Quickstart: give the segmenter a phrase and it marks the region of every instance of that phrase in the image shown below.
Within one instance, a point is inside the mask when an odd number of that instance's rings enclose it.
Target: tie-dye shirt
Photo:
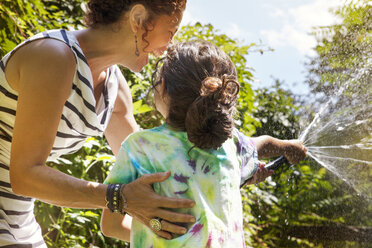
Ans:
[[[185,226],[189,230],[186,234],[176,237],[172,240],[168,240],[158,237],[146,226],[133,218],[130,239],[131,247],[150,248],[203,247],[244,247],[244,242],[242,220],[242,207],[240,191],[240,186],[253,175],[258,167],[257,151],[253,141],[234,129],[233,138],[229,139],[218,149],[203,150],[195,147],[191,149],[193,145],[187,138],[187,133],[172,130],[169,125],[165,124],[159,127],[134,133],[129,136],[122,144],[118,157],[105,183],[129,183],[144,174],[172,171],[170,178],[163,182],[154,184],[153,189],[160,195],[171,197],[193,199],[197,204],[191,209],[178,209],[177,212],[190,214],[196,217],[196,222]]]

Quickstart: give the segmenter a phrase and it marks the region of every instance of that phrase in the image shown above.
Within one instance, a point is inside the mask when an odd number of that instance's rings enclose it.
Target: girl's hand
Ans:
[[[255,184],[259,183],[263,181],[265,181],[265,179],[273,174],[275,172],[272,170],[267,170],[265,167],[265,163],[261,162],[259,162],[259,167],[256,172],[253,176],[252,178],[247,181],[246,185],[249,184]]]
[[[285,146],[284,150],[284,154],[283,154],[286,158],[291,164],[297,164],[302,160],[305,158],[307,150],[304,145],[302,141],[298,140],[287,140]]]

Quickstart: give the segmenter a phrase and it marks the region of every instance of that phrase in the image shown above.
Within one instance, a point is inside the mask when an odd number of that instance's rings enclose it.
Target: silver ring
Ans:
[[[154,231],[160,231],[162,228],[161,219],[159,218],[154,218],[152,219],[151,219],[149,223],[151,227]]]

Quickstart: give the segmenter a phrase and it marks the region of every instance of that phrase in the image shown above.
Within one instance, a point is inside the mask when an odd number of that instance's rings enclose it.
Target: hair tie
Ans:
[[[236,77],[231,75],[225,75],[221,78],[223,78],[222,83],[222,87],[221,91],[223,96],[222,98],[231,100],[235,98],[238,94],[240,89],[240,86],[236,79]]]
[[[207,96],[215,92],[222,87],[223,83],[220,78],[214,77],[207,77],[202,81],[201,90],[201,96]]]
[[[236,81],[236,77],[232,75],[223,75],[221,80],[220,78],[216,77],[207,77],[202,81],[201,90],[200,96],[203,97],[208,96],[212,94],[219,93],[215,95],[219,100],[219,102],[223,103],[224,104],[231,104],[236,98],[239,92],[240,86],[238,82]]]

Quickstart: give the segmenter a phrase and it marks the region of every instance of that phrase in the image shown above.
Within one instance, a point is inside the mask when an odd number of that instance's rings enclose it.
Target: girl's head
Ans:
[[[236,98],[239,91],[239,84],[237,81],[237,72],[230,58],[220,49],[208,42],[204,41],[198,42],[188,42],[171,45],[168,49],[166,57],[162,59],[163,65],[158,71],[154,85],[155,89],[155,99],[157,107],[164,116],[168,124],[174,128],[187,132],[190,141],[200,148],[219,148],[225,140],[232,136]]]
[[[163,53],[168,45],[171,41],[179,26],[182,19],[183,12],[186,6],[186,0],[90,0],[88,4],[88,12],[85,18],[85,22],[89,27],[96,28],[120,24],[116,27],[127,27],[123,33],[123,37],[132,39],[129,44],[133,47],[133,52],[129,55],[134,57],[138,61],[138,65],[131,69],[138,72],[148,61],[147,57],[150,52],[156,56]]]

